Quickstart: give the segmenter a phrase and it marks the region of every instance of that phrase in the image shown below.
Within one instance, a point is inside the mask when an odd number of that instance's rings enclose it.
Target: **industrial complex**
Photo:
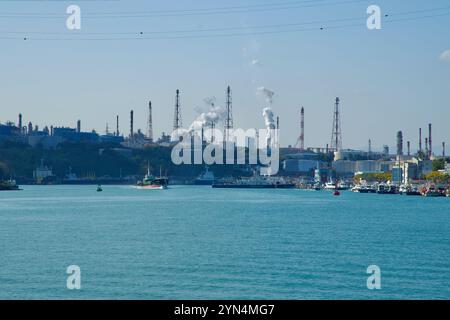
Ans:
[[[352,150],[343,148],[342,132],[340,114],[340,98],[334,100],[332,131],[330,143],[320,147],[307,147],[305,143],[305,107],[299,108],[299,135],[295,145],[280,148],[280,175],[298,179],[299,184],[308,185],[342,180],[351,181],[356,176],[387,173],[391,174],[390,183],[405,184],[422,179],[433,171],[433,160],[441,158],[447,164],[441,171],[449,173],[449,167],[445,152],[445,142],[442,142],[442,154],[436,155],[433,151],[432,124],[428,124],[427,137],[423,137],[422,128],[418,128],[418,149],[412,150],[411,141],[404,141],[402,130],[398,131],[395,137],[397,147],[395,152],[390,152],[389,147],[385,145],[382,152],[373,152],[371,140],[369,140],[367,150]],[[103,135],[93,131],[83,131],[81,119],[77,121],[75,127],[61,127],[47,126],[40,128],[31,122],[24,123],[22,114],[18,115],[17,123],[9,122],[0,125],[0,141],[10,141],[50,150],[67,143],[97,145],[101,146],[101,152],[108,148],[126,156],[131,156],[135,150],[143,150],[156,147],[170,149],[180,140],[181,132],[195,129],[183,129],[181,110],[181,91],[176,89],[175,96],[173,125],[171,134],[162,133],[161,137],[155,139],[153,131],[152,102],[148,102],[148,118],[146,130],[135,129],[134,120],[134,110],[130,110],[129,129],[125,134],[120,128],[120,119],[117,114],[115,128],[111,131],[108,124]],[[203,137],[203,130],[217,128],[220,124],[223,128],[225,140],[229,140],[228,134],[233,128],[232,93],[231,88],[227,87],[225,93],[225,109],[218,112],[212,101],[210,111],[199,117],[198,121],[190,126],[202,131],[202,140],[204,144],[214,141],[214,137]],[[45,165],[45,158],[36,164],[36,169],[33,173],[33,180],[44,181],[53,171]],[[243,174],[249,171],[248,166],[241,166]],[[279,129],[280,119],[276,117],[276,128]]]

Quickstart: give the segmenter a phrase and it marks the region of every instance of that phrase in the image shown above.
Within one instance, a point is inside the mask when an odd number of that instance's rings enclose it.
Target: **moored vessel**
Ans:
[[[0,191],[17,191],[21,190],[19,186],[17,184],[15,180],[10,179],[10,180],[0,181]]]
[[[283,179],[279,177],[263,176],[255,176],[250,178],[228,179],[216,181],[212,184],[212,188],[243,188],[266,189],[272,189],[276,188],[283,189],[289,189],[297,187],[294,183],[288,182]]]
[[[209,167],[206,167],[204,172],[198,177],[194,180],[194,184],[197,185],[212,185],[214,182],[215,178],[213,172],[209,170]]]

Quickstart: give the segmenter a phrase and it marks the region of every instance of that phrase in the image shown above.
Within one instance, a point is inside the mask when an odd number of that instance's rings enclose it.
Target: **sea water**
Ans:
[[[96,186],[24,186],[24,190],[17,192],[0,192],[0,299],[450,299],[450,198],[428,198],[411,196],[343,193],[338,198],[326,191],[292,190],[215,189],[203,186],[172,186],[167,190],[139,190],[126,186],[104,186],[103,192],[96,192]],[[380,268],[381,289],[369,290],[367,284],[367,268],[373,264]],[[80,267],[80,290],[68,290],[66,268],[72,265]]]

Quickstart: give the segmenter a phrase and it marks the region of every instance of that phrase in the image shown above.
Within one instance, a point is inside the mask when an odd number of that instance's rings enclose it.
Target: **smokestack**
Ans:
[[[20,133],[22,133],[23,129],[22,119],[22,115],[20,112],[19,117],[18,128],[20,129]]]
[[[442,142],[442,157],[445,158],[446,157],[445,148],[445,142]]]
[[[276,127],[278,130],[280,126],[279,117],[279,116],[277,116],[277,123]]]
[[[119,136],[120,135],[119,128],[119,115],[117,115],[116,118],[116,136]]]
[[[425,138],[425,154],[428,159],[429,157],[428,142],[428,138]]]
[[[50,135],[53,136],[54,134],[54,129],[53,125],[51,125],[50,130]]]
[[[29,122],[28,127],[28,134],[32,134],[33,130],[33,127],[32,122]]]
[[[402,131],[398,131],[397,136],[397,155],[399,156],[403,155],[403,135]]]
[[[430,122],[429,127],[429,137],[428,141],[429,145],[429,155],[431,158],[432,152],[432,125]]]
[[[149,102],[149,106],[148,123],[148,138],[151,143],[153,142],[153,132],[152,115],[152,104],[150,100]]]
[[[419,152],[422,152],[422,128],[419,128]]]
[[[130,138],[133,138],[134,134],[134,112],[132,109],[130,112]]]
[[[78,120],[77,123],[77,132],[80,133],[81,131],[81,120]]]
[[[407,155],[410,156],[411,155],[410,142],[411,141],[407,141]]]

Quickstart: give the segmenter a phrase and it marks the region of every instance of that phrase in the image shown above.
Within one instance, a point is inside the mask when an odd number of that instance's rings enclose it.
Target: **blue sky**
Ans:
[[[403,129],[405,140],[411,140],[413,151],[417,148],[418,128],[434,123],[433,137],[437,152],[443,140],[450,145],[450,60],[440,59],[441,54],[450,49],[450,1],[436,0],[354,1],[346,0],[286,1],[286,10],[279,6],[257,7],[263,4],[275,4],[274,0],[187,1],[0,1],[0,121],[15,120],[20,111],[25,119],[39,125],[74,125],[81,118],[83,129],[104,132],[106,123],[114,127],[116,113],[120,115],[122,132],[128,132],[129,110],[133,108],[137,117],[135,127],[146,129],[147,102],[152,99],[155,136],[172,130],[174,95],[177,88],[182,92],[182,114],[184,125],[188,126],[194,119],[205,98],[215,96],[218,104],[224,105],[226,85],[232,86],[235,127],[263,127],[262,108],[268,104],[255,91],[262,86],[275,91],[273,110],[280,118],[282,145],[294,144],[299,134],[299,114],[302,104],[306,111],[306,146],[321,147],[330,142],[333,104],[336,95],[341,98],[343,142],[344,148],[366,148],[369,137],[376,150],[387,144],[394,148],[396,132]],[[365,26],[366,8],[376,3],[388,17],[383,19],[382,30],[370,31]],[[68,31],[65,25],[66,9],[69,4],[78,4],[82,10],[82,31]],[[225,14],[197,14],[206,8],[239,7]],[[166,32],[217,28],[238,28],[234,30],[175,33]],[[276,27],[272,25],[313,22],[317,23],[291,27]],[[395,22],[391,19],[431,16],[432,17]],[[362,18],[345,22],[326,22],[345,18]],[[172,10],[192,10],[177,15]],[[260,31],[284,31],[266,35]],[[394,13],[417,12],[396,17]],[[248,26],[269,26],[257,30]],[[444,7],[449,8],[433,11],[421,11]],[[328,26],[352,26],[327,29]],[[194,37],[201,34],[207,37]]]

